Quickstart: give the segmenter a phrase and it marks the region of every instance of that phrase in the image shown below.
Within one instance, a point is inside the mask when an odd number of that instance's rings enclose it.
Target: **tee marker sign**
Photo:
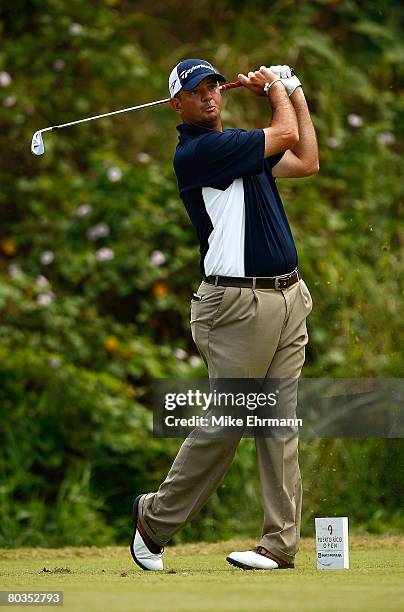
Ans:
[[[349,569],[348,532],[348,517],[333,517],[331,518],[315,518],[316,544],[317,569],[325,570],[328,569]]]

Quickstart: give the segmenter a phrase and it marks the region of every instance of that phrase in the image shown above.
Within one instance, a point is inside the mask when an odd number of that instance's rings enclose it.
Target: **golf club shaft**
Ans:
[[[170,102],[170,98],[160,100],[142,104],[115,111],[105,113],[90,117],[42,129],[34,133],[31,143],[31,152],[36,155],[41,155],[45,152],[45,148],[42,133],[75,125],[85,122],[98,119],[105,117],[136,110],[154,106]],[[241,82],[237,81],[231,83],[227,83],[220,86],[221,90],[233,89],[241,86]]]
[[[87,118],[62,124],[48,128],[45,128],[48,130],[59,129],[85,122],[97,119],[122,113],[163,104],[169,102],[170,98],[160,100],[156,101],[142,104],[136,106],[102,114]],[[240,81],[223,84],[220,88],[222,91],[239,87],[241,86]]]
[[[94,116],[87,118],[62,124],[48,128],[49,130],[58,129],[78,124],[84,122],[102,118],[108,116],[110,116],[139,109],[153,106],[169,102],[169,98],[161,100],[143,104],[132,107],[127,108]]]

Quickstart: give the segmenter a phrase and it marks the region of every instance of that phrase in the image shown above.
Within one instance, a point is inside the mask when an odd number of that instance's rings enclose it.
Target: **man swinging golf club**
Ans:
[[[275,178],[308,177],[319,170],[316,136],[301,84],[288,66],[273,66],[237,75],[241,84],[255,95],[267,97],[272,110],[272,118],[268,127],[246,131],[241,129],[223,129],[221,118],[222,101],[219,86],[225,79],[209,62],[199,59],[187,59],[176,65],[169,77],[170,104],[182,119],[174,162],[180,194],[200,242],[202,282],[191,305],[191,326],[193,339],[207,366],[210,379],[298,379],[303,366],[308,338],[305,320],[313,308],[310,293],[299,272],[296,248],[276,184]],[[217,488],[231,463],[240,437],[199,437],[197,428],[183,443],[165,480],[156,492],[139,495],[134,502],[134,530],[130,549],[134,561],[145,570],[162,570],[164,546],[177,531],[195,516]],[[230,553],[226,561],[239,568],[270,570],[294,567],[294,558],[299,546],[302,487],[298,462],[298,437],[295,433],[288,436],[256,437],[256,449],[264,512],[262,535],[253,550]],[[288,400],[296,405],[296,393]]]

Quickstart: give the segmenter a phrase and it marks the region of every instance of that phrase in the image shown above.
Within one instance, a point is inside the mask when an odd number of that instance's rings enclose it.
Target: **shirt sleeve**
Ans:
[[[193,178],[193,187],[212,186],[230,183],[235,179],[262,173],[264,168],[264,158],[265,136],[262,129],[258,129],[247,131],[239,129],[229,129],[222,132],[213,132],[205,135],[200,140],[195,148]]]
[[[282,158],[285,152],[285,151],[273,155],[266,158],[266,162],[271,170]]]

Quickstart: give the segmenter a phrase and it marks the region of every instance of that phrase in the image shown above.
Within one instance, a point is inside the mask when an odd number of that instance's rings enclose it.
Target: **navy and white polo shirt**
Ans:
[[[282,158],[283,152],[264,159],[265,134],[262,129],[246,130],[230,128],[221,132],[189,124],[182,124],[177,127],[180,135],[174,158],[174,166],[179,186],[179,192],[200,241],[201,271],[204,276],[217,275],[243,277],[274,276],[289,273],[297,266],[298,258],[292,234],[271,169]]]

